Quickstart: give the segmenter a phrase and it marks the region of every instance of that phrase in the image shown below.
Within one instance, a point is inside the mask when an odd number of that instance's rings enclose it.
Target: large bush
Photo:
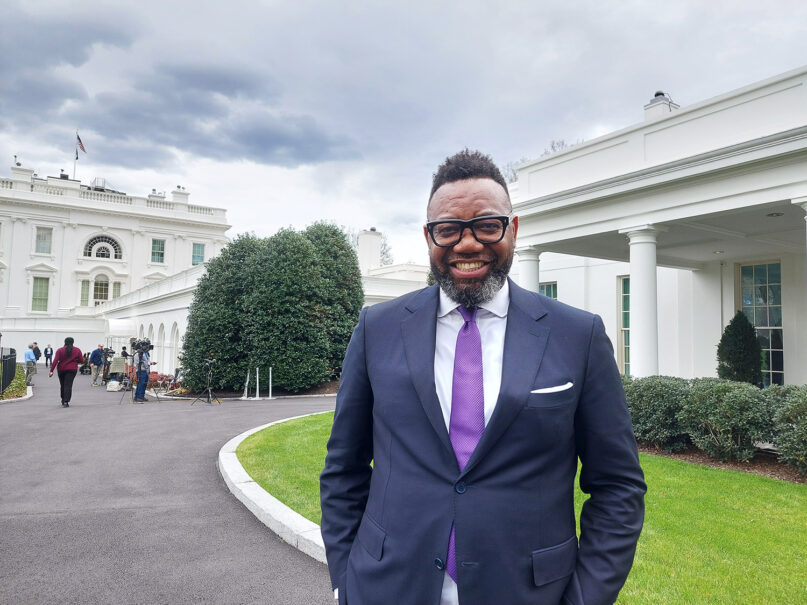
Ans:
[[[723,460],[732,459],[745,462],[755,454],[755,442],[764,440],[770,433],[770,417],[766,410],[765,398],[761,389],[748,384],[708,378],[693,379],[690,394],[685,400],[678,416],[682,427],[689,435],[695,445],[710,456]]]
[[[207,262],[205,274],[200,278],[189,310],[188,325],[183,341],[181,360],[184,374],[183,382],[196,391],[205,387],[207,376],[207,368],[203,360],[209,357],[216,358],[211,385],[216,389],[238,390],[243,387],[250,350],[243,334],[243,315],[249,311],[243,306],[244,297],[253,286],[245,277],[247,268],[254,265],[259,252],[266,247],[266,241],[251,235],[240,235],[223,249],[220,254]]]
[[[336,374],[363,301],[363,295],[356,256],[339,229],[328,225],[314,225],[304,234],[284,229],[271,238],[258,238],[253,235],[240,235],[216,257],[207,263],[207,272],[199,281],[190,310],[181,358],[185,374],[185,383],[196,391],[205,386],[207,370],[203,360],[209,356],[217,358],[211,385],[214,389],[237,391],[243,388],[247,372],[260,368],[262,383],[266,384],[269,366],[273,371],[273,384],[282,389],[297,391],[316,386]]]
[[[320,294],[323,306],[323,314],[320,319],[328,344],[326,357],[331,377],[337,377],[340,373],[344,355],[364,301],[360,270],[357,258],[344,231],[334,225],[325,223],[315,223],[307,228],[302,234],[311,242],[322,281]]]
[[[717,357],[718,361],[717,372],[719,378],[736,381],[745,382],[755,385],[760,385],[762,381],[761,369],[762,363],[762,350],[755,329],[743,312],[739,310],[725,329],[717,348]]]
[[[789,390],[782,405],[776,410],[774,418],[775,432],[774,443],[780,455],[780,459],[803,474],[807,474],[807,387],[796,387]]]
[[[667,451],[677,451],[687,444],[687,435],[681,426],[678,416],[689,393],[690,387],[687,379],[663,376],[651,376],[629,380],[623,380],[626,396],[632,419],[634,433],[637,439]]]
[[[305,236],[292,230],[282,230],[269,239],[268,245],[254,266],[249,269],[247,279],[253,285],[244,302],[250,312],[243,317],[245,336],[251,351],[251,367],[261,367],[262,374],[268,376],[268,367],[272,367],[274,384],[281,388],[295,392],[319,385],[331,376],[328,362],[329,344],[326,326],[328,313],[324,301],[324,283],[313,245]]]

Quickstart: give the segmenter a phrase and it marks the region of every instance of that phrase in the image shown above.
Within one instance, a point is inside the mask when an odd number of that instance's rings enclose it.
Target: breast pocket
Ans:
[[[573,404],[577,397],[577,390],[574,384],[570,382],[542,387],[538,386],[530,392],[527,402],[527,408],[550,408]]]

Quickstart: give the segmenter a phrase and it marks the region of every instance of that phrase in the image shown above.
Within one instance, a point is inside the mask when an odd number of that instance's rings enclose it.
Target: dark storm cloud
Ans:
[[[155,67],[148,76],[133,80],[133,89],[101,93],[65,112],[73,122],[84,124],[109,141],[116,140],[138,141],[218,160],[250,160],[255,162],[293,167],[302,164],[356,156],[348,137],[329,134],[312,117],[272,108],[271,103],[279,94],[276,83],[263,72],[202,65],[179,65],[163,64]],[[107,162],[130,163],[130,158],[120,157],[127,152],[123,147],[119,153],[111,147],[112,155],[105,158]],[[148,166],[155,166],[167,156],[161,152],[149,163],[149,155],[141,156]]]
[[[7,130],[13,128],[30,128],[40,125],[44,116],[51,116],[68,100],[84,100],[88,97],[82,84],[60,77],[45,78],[31,73],[17,73],[5,81],[0,96],[0,128]]]
[[[40,12],[30,12],[22,8],[22,4],[9,0],[0,2],[0,92],[0,128],[7,131],[20,130],[29,144],[44,129],[44,123],[57,121],[61,108],[72,103],[80,105],[89,99],[85,84],[67,72],[88,62],[95,45],[105,45],[124,48],[131,44],[137,20],[103,8],[96,10],[90,15],[77,10],[46,9],[43,5],[34,5]]]
[[[0,5],[0,34],[0,65],[5,75],[32,70],[42,70],[63,65],[79,66],[87,61],[95,44],[105,44],[124,48],[133,42],[133,31],[138,21],[122,13],[116,13],[111,9],[98,8],[90,14],[76,10],[65,10],[53,9],[49,12],[32,13],[23,9],[22,4],[11,0],[4,0]]]

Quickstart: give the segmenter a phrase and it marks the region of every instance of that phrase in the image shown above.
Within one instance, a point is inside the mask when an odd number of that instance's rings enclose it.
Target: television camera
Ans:
[[[131,341],[132,353],[143,352],[147,352],[153,350],[153,346],[148,338],[144,338],[140,339],[134,339]]]

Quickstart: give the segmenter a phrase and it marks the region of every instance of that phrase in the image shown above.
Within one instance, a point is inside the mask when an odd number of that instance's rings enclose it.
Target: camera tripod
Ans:
[[[219,404],[221,404],[221,402],[215,395],[212,390],[211,385],[213,367],[212,363],[208,363],[208,368],[206,384],[206,389],[190,404],[192,405],[199,401],[205,400],[208,405],[212,405],[214,401]]]

